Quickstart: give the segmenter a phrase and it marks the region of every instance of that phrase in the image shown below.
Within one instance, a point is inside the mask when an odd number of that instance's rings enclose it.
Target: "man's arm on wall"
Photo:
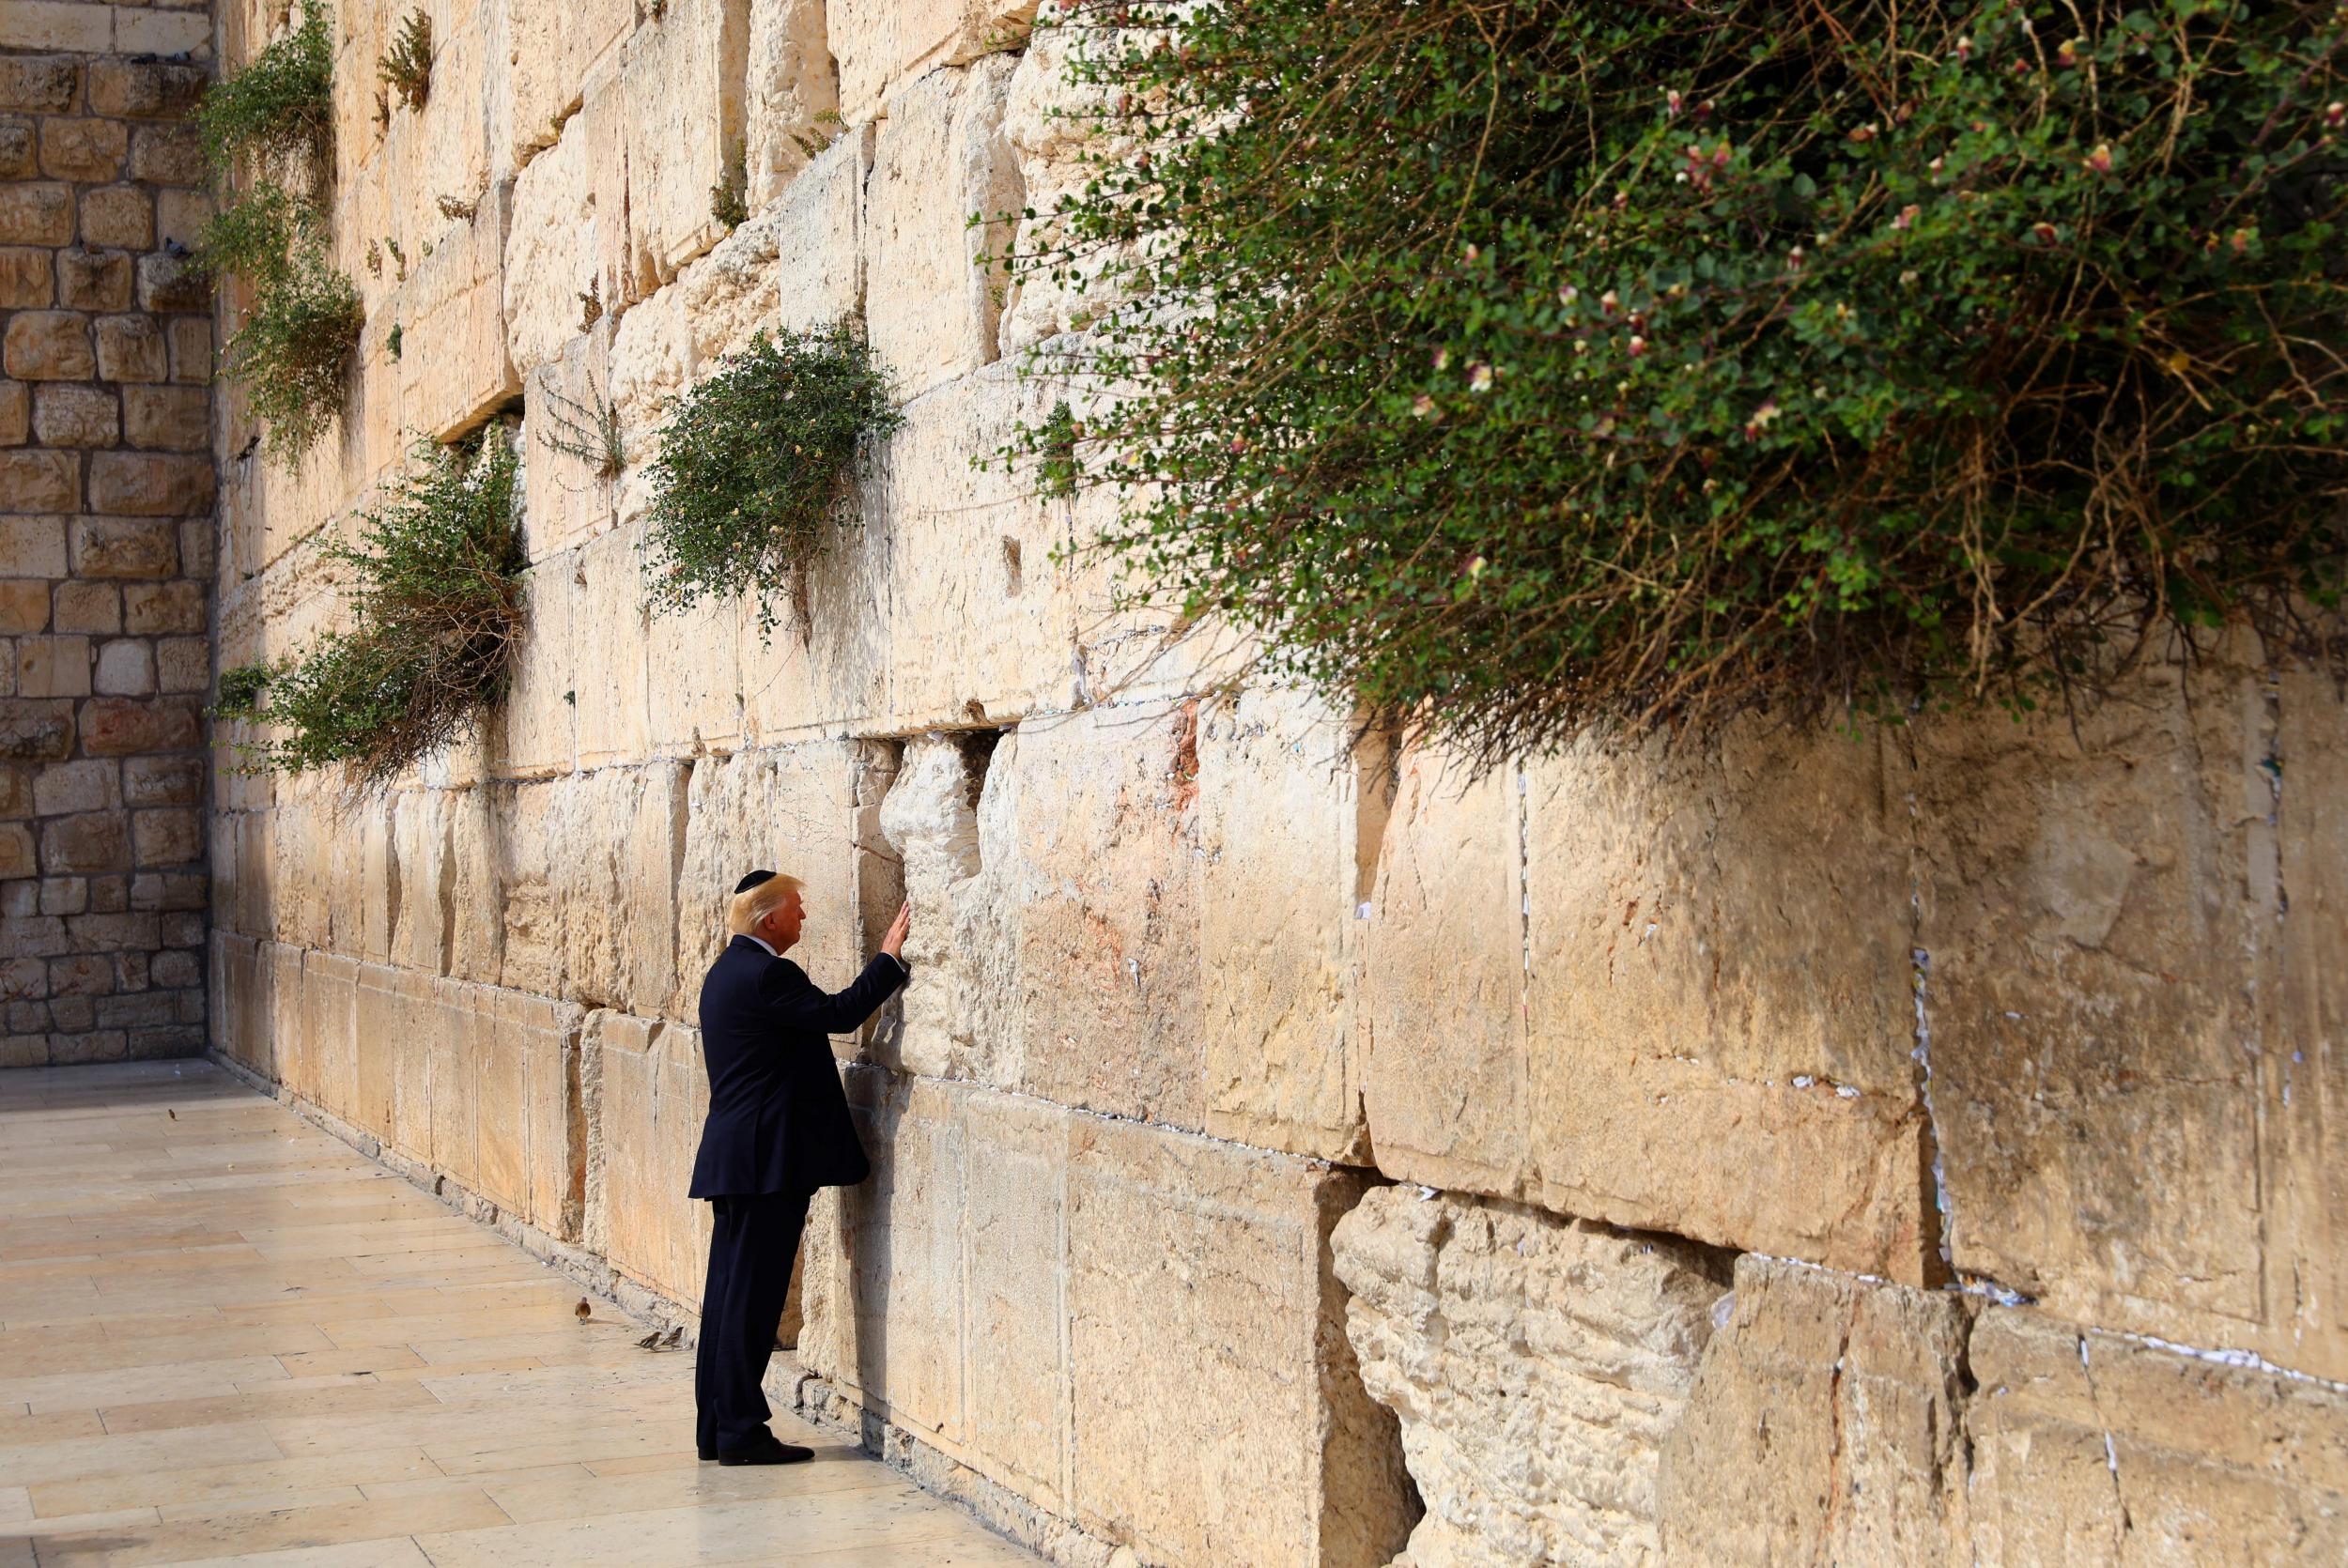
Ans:
[[[772,1018],[784,1027],[814,1030],[828,1035],[847,1035],[858,1028],[907,978],[908,971],[900,960],[886,954],[876,954],[850,986],[839,993],[826,993],[817,988],[795,961],[780,958],[768,966],[760,981],[761,997]]]

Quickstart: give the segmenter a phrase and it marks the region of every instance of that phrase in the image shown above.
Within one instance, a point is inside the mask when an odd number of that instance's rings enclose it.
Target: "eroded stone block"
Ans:
[[[838,89],[826,36],[825,4],[820,0],[750,0],[747,111],[748,206],[755,212],[782,192],[829,134],[825,119],[838,110]]]
[[[1688,1244],[1629,1236],[1535,1209],[1402,1186],[1368,1191],[1331,1237],[1337,1276],[1352,1293],[1346,1323],[1369,1393],[1399,1417],[1403,1453],[1427,1512],[1413,1532],[1408,1557],[1415,1564],[1493,1562],[1651,1563],[1658,1556],[1657,1454],[1679,1421],[1726,1277],[1721,1261]]]

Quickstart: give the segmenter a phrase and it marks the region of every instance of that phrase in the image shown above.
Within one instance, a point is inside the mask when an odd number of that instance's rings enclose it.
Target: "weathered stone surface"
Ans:
[[[658,763],[515,787],[501,816],[500,832],[506,846],[502,976],[508,988],[566,997],[591,1007],[620,1006],[651,1016],[667,1007],[675,986],[676,882],[684,835],[687,770],[678,764]]]
[[[521,167],[540,149],[554,145],[582,103],[594,104],[600,76],[607,91],[610,78],[596,69],[627,36],[640,14],[628,0],[515,0],[504,8],[506,54],[503,72],[505,122],[500,166]]]
[[[838,89],[826,30],[826,6],[818,0],[750,0],[746,127],[749,207],[755,212],[782,193],[811,156],[809,149],[828,139],[828,118],[838,110]]]
[[[74,520],[71,533],[72,569],[77,576],[91,577],[168,577],[178,569],[177,529],[168,520],[143,516],[121,517],[82,517]]]
[[[1093,157],[1114,166],[1130,149],[1104,127],[1103,88],[1071,81],[1072,55],[1080,37],[1095,32],[1089,26],[1041,28],[1021,58],[1009,88],[1004,131],[1014,151],[1024,199],[1022,209],[1036,214],[1018,223],[1014,242],[1018,254],[1041,254],[1066,241],[1065,228],[1057,216],[1094,176]],[[1102,274],[1114,253],[1088,248],[1055,277],[1040,270],[1018,279],[1010,288],[999,325],[1000,346],[1008,355],[1058,334],[1087,327],[1123,300]]]
[[[1368,1154],[1362,1108],[1367,1053],[1354,1020],[1354,981],[1364,929],[1359,915],[1389,798],[1382,737],[1355,741],[1349,720],[1301,691],[1250,691],[1199,706],[1196,749],[1200,847],[1200,946],[1206,1131],[1242,1141],[1362,1164]]]
[[[202,453],[209,442],[210,399],[208,388],[180,386],[153,387],[140,386],[126,388],[123,392],[123,429],[130,445],[180,452]]]
[[[2254,1367],[2132,1341],[2023,1310],[1991,1308],[1970,1338],[1970,1376],[1978,1388],[1965,1414],[1972,1468],[1970,1560],[1988,1565],[2137,1563],[2316,1564],[2341,1561],[2348,1544],[2348,1391]]]
[[[88,107],[92,113],[108,115],[177,119],[190,113],[211,77],[201,65],[165,60],[125,58],[116,56],[90,61],[87,77]]]
[[[37,439],[46,445],[63,447],[102,447],[114,445],[120,434],[120,412],[113,392],[91,386],[52,383],[34,388],[33,431]]]
[[[684,1300],[699,1300],[706,1258],[707,1207],[686,1197],[706,1108],[706,1084],[699,1065],[698,1034],[682,1026],[610,1010],[589,1013],[582,1035],[582,1076],[586,1122],[583,1239],[619,1269],[662,1294]]]
[[[863,305],[865,270],[859,238],[873,139],[868,127],[840,136],[802,168],[778,202],[758,211],[687,269],[679,282],[680,300],[689,331],[696,374],[707,374],[724,355],[743,348],[759,329],[807,329],[855,316]]]
[[[18,451],[0,453],[0,505],[26,511],[63,511],[75,509],[79,505],[81,479],[79,457],[59,452]],[[53,524],[44,519],[10,529],[9,543],[32,530],[48,530]],[[20,566],[12,563],[12,570],[38,570],[32,560]]]
[[[30,433],[31,389],[22,382],[0,382],[0,447],[23,444]]]
[[[1058,1102],[1195,1128],[1203,1122],[1195,710],[1151,705],[1133,709],[1103,708],[1028,727],[997,750],[981,807],[981,853],[1005,853],[1014,880],[1023,1009],[1018,1084]],[[1003,802],[1014,838],[996,853],[995,776],[999,769],[1016,793]]]
[[[72,241],[75,222],[75,205],[70,186],[60,182],[13,182],[0,189],[0,244],[37,246],[61,246]],[[11,367],[10,374],[23,374]]]
[[[1926,726],[1918,730],[1919,936],[1928,967],[1921,992],[1956,1265],[2024,1292],[2061,1315],[2198,1344],[2240,1345],[2324,1376],[2348,1374],[2348,1317],[2338,1287],[2348,1275],[2348,1232],[2327,1183],[2339,1158],[2340,998],[2327,972],[2343,938],[2337,871],[2347,838],[2331,783],[2342,758],[2340,694],[2319,679],[2275,680],[2235,649],[2183,666],[2156,662],[2122,693],[2076,717]]]
[[[1067,537],[1067,517],[1034,496],[1031,477],[995,467],[973,472],[972,454],[996,451],[1022,420],[1040,421],[1049,410],[1046,397],[1007,362],[945,385],[906,407],[904,426],[888,442],[868,494],[888,538],[888,712],[901,722],[965,725],[975,716],[999,723],[1030,710],[1077,707],[1089,695],[1085,664],[1077,650],[1079,617],[1099,605],[1083,600],[1068,568],[1051,558]]]
[[[150,318],[141,315],[101,317],[96,324],[96,373],[105,380],[119,382],[150,382],[162,380],[166,374],[166,345],[162,331]]]
[[[1523,866],[1519,783],[1513,769],[1473,781],[1437,754],[1414,749],[1402,755],[1374,884],[1355,1017],[1367,1043],[1367,1124],[1382,1172],[1436,1186],[1506,1196],[1522,1195],[1528,1150]]]
[[[1013,60],[993,55],[966,68],[933,72],[894,96],[875,138],[873,169],[867,187],[867,305],[871,341],[899,396],[908,397],[996,360],[1000,277],[980,258],[1002,255],[1010,223],[997,215],[1017,213],[1022,194],[1015,160],[1001,129]]]
[[[1947,1294],[1908,1289],[1749,1255],[1737,1262],[1734,1293],[1705,1352],[1684,1416],[1664,1445],[1658,1488],[1664,1560],[1688,1563],[1961,1562],[1967,1511],[1964,1355],[1973,1303]]]
[[[210,508],[214,495],[214,471],[209,456],[178,456],[157,453],[107,452],[94,453],[89,460],[89,492],[92,510],[133,516],[176,516],[202,515]]]
[[[983,1078],[990,1052],[1004,1045],[1003,1002],[1015,994],[1016,948],[1003,938],[996,900],[999,882],[982,880],[978,809],[990,735],[957,736],[931,733],[906,742],[901,764],[878,809],[877,825],[902,860],[904,897],[925,912],[906,939],[904,955],[917,976],[902,994],[902,1025],[881,1053],[881,1059],[904,1070],[940,1077]]]
[[[747,109],[740,64],[748,55],[751,0],[672,0],[659,24],[635,34],[621,75],[627,130],[629,268],[632,289],[647,295],[721,238],[725,229],[712,212],[711,190],[737,171],[746,131]]]
[[[649,752],[648,610],[643,601],[638,530],[610,532],[579,548],[571,586],[570,623],[587,635],[575,636],[572,646],[578,765],[584,769],[641,758]],[[560,584],[544,584],[552,592]]]
[[[0,343],[0,359],[8,376],[21,380],[82,380],[90,377],[96,369],[87,317],[73,311],[27,311],[10,316]],[[16,510],[36,510],[19,505]]]
[[[39,151],[40,171],[51,179],[100,184],[114,178],[121,168],[129,146],[129,128],[112,119],[51,117],[42,120]]]
[[[1893,740],[1745,724],[1711,743],[1655,744],[1619,756],[1585,745],[1525,773],[1529,968],[1529,1191],[1548,1207],[1922,1283],[1941,1271],[1929,1137],[1917,1086],[1905,758]]]
[[[81,196],[81,238],[86,244],[143,251],[155,241],[154,201],[147,192],[136,186],[119,185],[87,192]]]
[[[100,312],[127,310],[133,300],[133,262],[126,252],[75,248],[57,253],[58,304],[70,309]]]
[[[586,300],[618,302],[623,274],[616,263],[625,244],[626,190],[625,150],[615,99],[598,99],[567,121],[560,140],[520,170],[514,187],[514,216],[502,270],[506,344],[513,365],[523,376],[561,356],[566,344],[585,331]]]
[[[1512,1205],[1388,1186],[1368,1191],[1331,1237],[1337,1275],[1352,1292],[1346,1325],[1370,1394],[1398,1414],[1410,1471],[1428,1511],[1410,1539],[1409,1560],[1419,1568],[1488,1561],[1647,1564],[1658,1558],[1657,1454],[1679,1420],[1726,1276],[1715,1258],[1687,1244],[1629,1236]]]
[[[1037,8],[1036,0],[832,0],[828,45],[838,63],[840,112],[852,122],[871,118],[898,85],[946,66],[965,64],[991,51],[1015,49],[1023,42]]]
[[[1144,1127],[1074,1115],[1067,1158],[1067,1270],[1076,1518],[1107,1539],[1130,1541],[1146,1560],[1189,1563],[1381,1563],[1398,1550],[1410,1526],[1394,1424],[1365,1394],[1343,1329],[1342,1294],[1329,1266],[1329,1230],[1363,1191],[1357,1174]]]

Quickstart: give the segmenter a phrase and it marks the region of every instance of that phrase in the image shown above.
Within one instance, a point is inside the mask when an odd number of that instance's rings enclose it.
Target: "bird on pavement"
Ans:
[[[659,1330],[656,1329],[635,1342],[635,1347],[649,1351],[655,1349],[660,1337]]]
[[[672,1327],[666,1337],[662,1342],[662,1348],[676,1348],[680,1345],[682,1333],[682,1324]]]
[[[588,1299],[582,1296],[575,1309],[575,1316],[583,1327],[592,1316],[592,1308]]]

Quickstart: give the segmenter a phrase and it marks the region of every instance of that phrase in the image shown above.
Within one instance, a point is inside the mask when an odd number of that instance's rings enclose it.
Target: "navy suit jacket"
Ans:
[[[745,934],[733,937],[705,977],[698,1007],[711,1099],[688,1194],[693,1198],[794,1191],[859,1182],[871,1172],[855,1130],[826,1036],[851,1034],[906,980],[905,967],[887,953],[876,954],[848,989],[833,996],[818,990],[796,962],[775,956]]]

